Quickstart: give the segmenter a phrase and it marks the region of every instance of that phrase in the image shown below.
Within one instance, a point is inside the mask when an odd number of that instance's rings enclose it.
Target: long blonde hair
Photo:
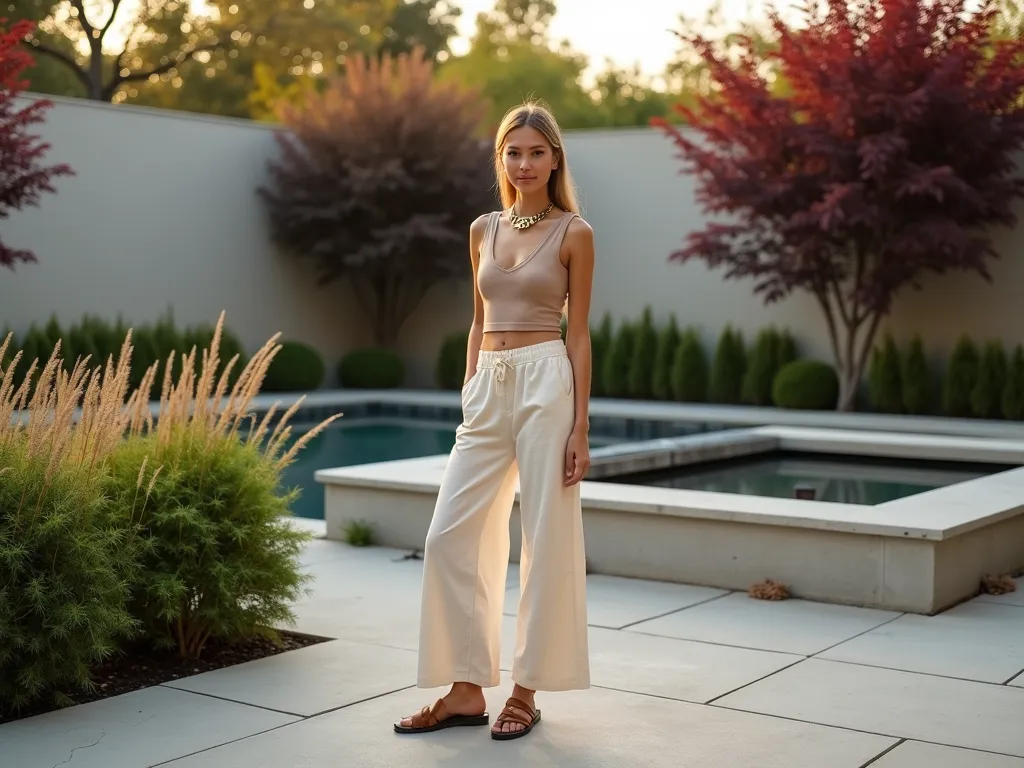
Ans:
[[[552,171],[548,184],[548,194],[554,205],[563,210],[577,214],[581,213],[574,183],[570,171],[560,129],[552,113],[539,103],[528,101],[509,110],[500,123],[495,140],[495,165],[496,181],[503,209],[510,209],[517,199],[516,189],[506,176],[502,154],[508,135],[512,130],[526,126],[532,127],[540,132],[551,146],[559,166]]]

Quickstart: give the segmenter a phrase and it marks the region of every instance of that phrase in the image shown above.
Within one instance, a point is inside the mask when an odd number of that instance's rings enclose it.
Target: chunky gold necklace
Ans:
[[[549,203],[547,207],[539,213],[526,217],[518,216],[515,212],[513,207],[509,209],[509,218],[513,227],[518,230],[524,230],[531,227],[546,217],[553,208],[553,203]]]

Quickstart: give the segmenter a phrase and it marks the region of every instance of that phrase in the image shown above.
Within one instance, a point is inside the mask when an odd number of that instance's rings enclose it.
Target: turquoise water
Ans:
[[[814,488],[815,500],[866,505],[875,505],[991,474],[1010,468],[1002,466],[921,461],[904,461],[863,457],[778,452],[747,458],[612,478],[607,481],[650,486],[773,497],[793,498],[798,485]]]
[[[455,429],[441,426],[379,423],[357,423],[329,427],[310,441],[299,454],[296,461],[284,472],[283,483],[286,488],[300,487],[303,492],[293,506],[294,514],[301,517],[324,519],[323,486],[314,480],[315,472],[321,469],[449,453],[455,441]]]

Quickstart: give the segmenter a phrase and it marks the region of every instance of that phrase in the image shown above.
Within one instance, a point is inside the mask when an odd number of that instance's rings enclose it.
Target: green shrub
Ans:
[[[41,363],[45,363],[50,357],[58,342],[62,342],[65,337],[65,333],[57,318],[56,314],[52,314],[43,330],[48,342],[40,357]]]
[[[371,524],[365,521],[357,520],[350,520],[344,527],[344,541],[351,546],[358,547],[364,547],[371,546],[374,541],[374,530]]]
[[[932,406],[933,394],[932,375],[925,355],[923,343],[920,337],[915,337],[911,342],[902,360],[901,379],[903,408],[906,413],[916,415],[927,414]]]
[[[108,453],[119,444],[124,424],[116,410],[88,407],[75,427],[73,405],[80,400],[73,394],[83,383],[84,369],[72,377],[53,378],[61,362],[54,357],[39,378],[33,397],[22,412],[15,409],[7,373],[0,377],[0,440],[0,713],[15,713],[41,700],[59,706],[71,703],[67,694],[91,688],[90,670],[113,653],[121,641],[132,635],[136,627],[126,607],[135,565],[130,531],[115,525],[103,490]],[[102,380],[91,382],[84,397],[89,404],[121,405],[127,393],[127,365],[106,369]],[[44,404],[55,394],[58,407],[48,411]],[[23,431],[14,429],[14,420],[25,423]]]
[[[404,382],[405,371],[403,361],[391,350],[380,348],[368,348],[351,352],[343,357],[339,365],[339,379],[343,387],[358,389],[384,389],[400,387]]]
[[[776,370],[776,375],[780,369],[789,363],[798,359],[798,351],[793,337],[788,329],[781,332],[777,349]]]
[[[133,586],[132,609],[151,638],[162,647],[176,647],[183,657],[199,657],[209,637],[233,640],[273,634],[270,627],[293,620],[289,605],[302,595],[305,580],[297,560],[307,536],[284,520],[294,496],[279,493],[280,473],[254,441],[240,441],[236,435],[211,434],[205,423],[174,427],[162,441],[155,435],[128,439],[114,457],[111,493],[126,520],[138,519],[141,571]],[[162,468],[147,496],[136,502],[136,479],[146,460]]]
[[[466,366],[468,347],[468,332],[458,332],[447,335],[442,343],[437,368],[437,383],[441,388],[449,390],[460,390],[465,382]]]
[[[652,395],[659,400],[673,400],[672,371],[680,337],[675,315],[671,315],[666,325],[661,331],[658,337],[652,380]]]
[[[137,528],[140,571],[132,586],[131,608],[151,640],[162,646],[176,647],[184,658],[198,657],[211,636],[230,642],[256,636],[277,637],[274,626],[292,621],[290,605],[303,594],[306,578],[297,559],[308,536],[284,520],[297,492],[280,493],[281,474],[300,449],[332,420],[327,420],[293,442],[285,413],[271,428],[271,412],[240,438],[252,408],[252,399],[263,382],[275,346],[268,342],[248,361],[244,386],[235,385],[210,413],[211,394],[226,386],[226,377],[196,379],[185,370],[173,386],[152,431],[136,426],[111,458],[109,493],[122,525]],[[160,468],[141,495],[137,490],[137,479],[146,465]],[[215,340],[209,351],[209,364],[223,372]]]
[[[770,327],[758,333],[742,382],[741,395],[742,402],[749,405],[765,406],[772,404],[772,385],[776,374],[780,366],[779,362],[782,343],[782,337],[776,328]]]
[[[309,345],[296,341],[282,341],[278,352],[269,365],[263,384],[263,390],[270,392],[304,392],[316,390],[322,386],[326,373],[324,360],[318,351]]]
[[[45,332],[33,324],[29,328],[19,346],[22,354],[14,371],[14,388],[20,387],[25,381],[34,363],[35,365],[32,380],[37,379],[40,372],[52,353],[52,348]]]
[[[601,325],[591,333],[592,364],[591,385],[591,396],[598,397],[605,395],[604,376],[606,362],[612,343],[613,335],[611,315],[605,312]]]
[[[653,323],[652,313],[649,307],[644,310],[642,318],[636,329],[627,381],[628,393],[631,398],[651,400],[652,393],[653,373],[658,340],[658,335]]]
[[[1004,347],[1000,341],[992,341],[986,344],[979,366],[977,379],[971,393],[970,403],[972,415],[978,418],[992,419],[1001,416],[1001,399],[1007,376],[1007,361]]]
[[[101,357],[92,337],[83,325],[76,325],[69,330],[65,339],[62,353],[64,360],[64,369],[70,372],[78,361],[88,359],[88,367],[92,369],[106,362],[106,358]]]
[[[127,327],[119,317],[116,325],[92,315],[85,315],[79,327],[81,333],[88,338],[89,345],[95,350],[97,357],[96,364],[105,364],[111,356],[117,356],[127,334]]]
[[[566,316],[563,314],[560,321],[560,336],[563,343],[566,341],[567,333],[567,325],[568,321]]]
[[[962,336],[953,348],[943,382],[942,401],[943,414],[952,417],[968,417],[971,413],[971,396],[978,378],[979,358],[976,347],[969,337]]]
[[[792,361],[782,368],[776,376],[773,387],[773,401],[776,406],[789,409],[818,410],[835,410],[838,401],[839,389],[839,381],[834,367],[826,362],[808,359]]]
[[[870,408],[875,411],[883,413],[901,413],[903,409],[903,392],[900,353],[891,334],[886,334],[882,344],[873,348],[868,378],[868,397]]]
[[[144,326],[132,331],[133,354],[131,364],[131,387],[136,390],[142,383],[143,379],[150,367],[166,362],[161,358],[159,348],[156,341],[154,331],[151,326]],[[157,381],[159,386],[163,372],[161,367],[157,373]]]
[[[1004,418],[1017,421],[1024,420],[1024,346],[1018,344],[1013,353],[1007,374],[1005,383],[1001,396],[1001,410]]]
[[[708,387],[708,365],[705,351],[699,335],[695,330],[689,329],[681,335],[674,357],[671,374],[671,385],[673,398],[680,402],[706,402]]]
[[[741,391],[746,368],[746,353],[741,332],[734,330],[728,325],[724,330],[717,346],[711,369],[709,385],[709,400],[714,403],[737,404],[741,402]]]
[[[629,393],[629,372],[632,361],[635,333],[634,327],[627,322],[623,322],[613,340],[604,362],[603,375],[603,385],[604,395],[608,397],[619,398],[627,397]]]

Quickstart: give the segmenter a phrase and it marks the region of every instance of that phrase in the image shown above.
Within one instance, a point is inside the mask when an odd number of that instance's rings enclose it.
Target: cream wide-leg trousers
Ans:
[[[463,388],[463,418],[445,471],[425,545],[417,686],[428,689],[463,681],[490,688],[499,685],[500,635],[510,549],[509,522],[518,474],[523,535],[520,568],[521,593],[512,680],[531,690],[556,691],[589,688],[590,680],[587,631],[585,555],[579,485],[564,488],[565,448],[574,423],[573,372],[562,341],[553,341],[501,352],[481,351],[477,371]]]

